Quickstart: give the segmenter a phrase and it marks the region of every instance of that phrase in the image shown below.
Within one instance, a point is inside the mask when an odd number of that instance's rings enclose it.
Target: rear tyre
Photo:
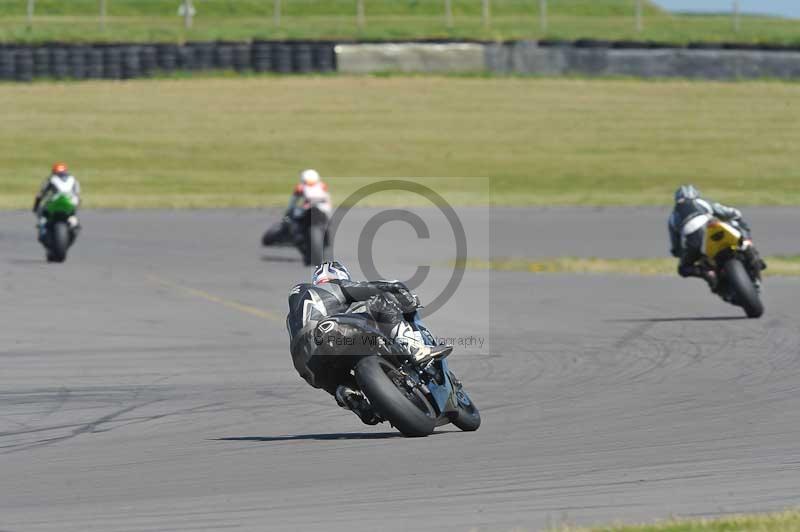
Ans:
[[[404,385],[405,377],[388,361],[378,356],[368,356],[359,361],[355,369],[355,377],[361,389],[377,412],[385,418],[405,436],[410,437],[420,437],[430,435],[434,431],[436,424],[436,415],[432,406],[423,393],[417,389],[408,390]]]
[[[51,246],[49,250],[48,257],[48,262],[63,262],[66,258],[67,251],[70,241],[70,235],[68,225],[64,222],[57,222],[52,225],[50,241]]]
[[[764,307],[761,301],[755,286],[742,263],[737,259],[730,259],[723,267],[729,282],[735,294],[735,302],[744,309],[749,318],[757,318],[761,317],[764,311]]]

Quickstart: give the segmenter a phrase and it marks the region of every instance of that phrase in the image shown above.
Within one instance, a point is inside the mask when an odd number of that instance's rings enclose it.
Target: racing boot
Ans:
[[[335,398],[340,407],[347,409],[353,412],[367,425],[375,425],[383,421],[376,413],[362,392],[351,388],[345,385],[339,385],[336,390],[335,394]]]
[[[67,222],[69,226],[71,239],[70,240],[70,246],[76,240],[81,230],[81,226],[77,217],[73,215],[68,218]]]
[[[718,285],[718,277],[716,273],[713,269],[707,268],[700,268],[701,272],[700,275],[707,283],[712,293],[717,293]]]
[[[434,359],[447,357],[453,350],[453,346],[442,345],[430,346],[425,344],[420,332],[413,329],[408,323],[403,321],[397,324],[392,331],[392,339],[409,353],[414,361],[422,367]]]
[[[694,264],[680,264],[678,268],[678,272],[681,277],[698,277],[704,279],[713,293],[717,293],[718,283],[718,278],[715,271],[711,268],[707,268]]]

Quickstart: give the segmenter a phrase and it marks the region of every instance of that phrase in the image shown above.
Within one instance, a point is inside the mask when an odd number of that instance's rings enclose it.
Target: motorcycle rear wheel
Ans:
[[[735,294],[735,302],[744,309],[749,318],[757,318],[761,317],[764,311],[764,306],[761,300],[754,284],[747,272],[743,264],[737,259],[734,258],[725,263],[723,267],[727,278]]]
[[[393,364],[379,356],[368,356],[359,361],[355,368],[355,377],[361,389],[377,412],[386,419],[406,437],[420,437],[432,434],[436,426],[436,415],[432,406],[423,393],[418,389],[409,390],[403,383],[405,378]]]

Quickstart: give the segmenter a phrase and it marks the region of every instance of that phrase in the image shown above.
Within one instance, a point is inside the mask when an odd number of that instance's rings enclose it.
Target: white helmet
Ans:
[[[335,279],[344,280],[352,280],[351,275],[345,266],[337,261],[327,261],[317,266],[312,276],[312,284],[317,285],[325,283]]]
[[[301,172],[300,177],[301,182],[306,185],[312,186],[318,183],[321,179],[319,174],[316,170],[312,169],[307,169]]]

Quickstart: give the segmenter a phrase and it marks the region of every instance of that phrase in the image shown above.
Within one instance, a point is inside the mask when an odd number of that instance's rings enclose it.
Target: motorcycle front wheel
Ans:
[[[451,420],[452,424],[461,430],[466,432],[475,431],[481,426],[481,418],[479,410],[471,400],[463,388],[459,388],[456,392],[456,398],[458,402],[458,414]]]
[[[321,264],[324,259],[324,250],[325,230],[324,226],[318,224],[314,224],[309,228],[308,235],[308,246],[307,265],[311,265],[315,266]]]
[[[60,221],[52,224],[50,230],[49,247],[47,256],[48,262],[64,262],[70,242],[70,235],[67,223]]]
[[[278,223],[273,225],[266,231],[262,237],[262,245],[266,247],[266,246],[270,246],[280,242],[282,239],[285,232],[283,222]]]
[[[430,402],[418,388],[410,388],[406,383],[406,378],[393,364],[379,356],[374,355],[366,357],[359,361],[355,368],[355,377],[361,389],[377,412],[386,419],[406,437],[420,437],[432,434],[436,426],[436,414]]]

